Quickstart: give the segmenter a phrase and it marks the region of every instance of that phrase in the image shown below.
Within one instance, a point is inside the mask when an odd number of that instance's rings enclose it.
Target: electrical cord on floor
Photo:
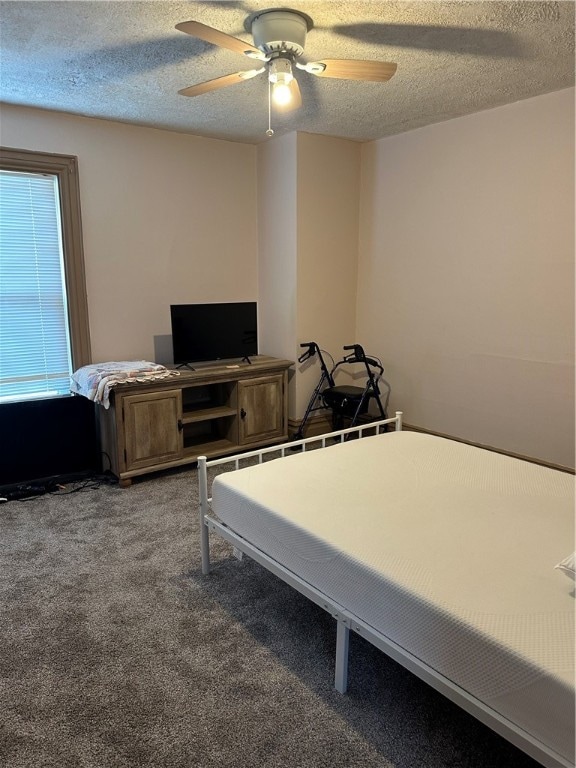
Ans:
[[[105,485],[117,485],[117,478],[110,473],[104,473],[104,474],[92,476],[81,481],[70,482],[63,485],[58,484],[56,489],[46,492],[58,496],[93,490]]]
[[[57,496],[97,489],[103,485],[113,485],[117,483],[117,479],[110,470],[111,464],[109,455],[101,450],[101,466],[109,468],[97,473],[86,472],[74,478],[69,475],[54,476],[49,478],[6,486],[0,489],[0,505],[9,501],[27,502],[48,494]]]
[[[107,471],[103,473],[89,475],[81,479],[72,480],[65,478],[56,477],[46,481],[33,482],[16,485],[0,491],[0,505],[9,501],[29,502],[45,495],[58,496],[93,490],[105,485],[113,485],[117,483],[117,479],[111,472]]]

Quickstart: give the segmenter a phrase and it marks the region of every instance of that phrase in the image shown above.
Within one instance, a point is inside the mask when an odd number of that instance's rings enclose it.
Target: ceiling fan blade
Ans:
[[[387,81],[393,76],[398,66],[394,63],[361,60],[329,59],[324,59],[324,60],[307,64],[305,67],[307,71],[319,77],[327,77],[341,79],[381,82]],[[324,67],[320,70],[320,66]]]
[[[179,90],[178,92],[180,95],[192,97],[201,95],[205,93],[235,84],[251,78],[265,71],[265,67],[258,69],[238,72],[224,76]]]
[[[227,34],[207,25],[194,21],[188,21],[176,24],[176,29],[210,43],[233,51],[242,54],[267,61],[266,55],[257,48],[245,41]]]

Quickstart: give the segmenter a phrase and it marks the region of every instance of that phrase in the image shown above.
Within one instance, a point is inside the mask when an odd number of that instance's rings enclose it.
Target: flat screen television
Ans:
[[[257,331],[257,302],[252,302],[170,305],[174,364],[181,365],[202,361],[249,358],[258,354]]]

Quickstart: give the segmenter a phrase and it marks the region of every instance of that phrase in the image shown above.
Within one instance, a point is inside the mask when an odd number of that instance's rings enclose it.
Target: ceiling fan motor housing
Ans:
[[[306,15],[296,11],[281,9],[271,9],[254,13],[246,21],[250,26],[255,46],[267,54],[278,52],[286,52],[296,57],[301,56],[304,50],[307,31],[312,28],[312,19]]]

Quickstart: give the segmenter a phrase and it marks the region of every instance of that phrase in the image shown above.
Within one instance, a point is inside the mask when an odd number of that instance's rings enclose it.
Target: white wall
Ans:
[[[357,333],[384,359],[393,388],[392,408],[402,409],[411,424],[563,465],[574,466],[574,89],[569,89],[363,145]]]
[[[257,300],[256,150],[252,146],[2,104],[2,145],[9,147],[78,155],[89,311],[93,361],[149,358],[168,363],[167,355],[171,355],[169,305],[175,303]]]

